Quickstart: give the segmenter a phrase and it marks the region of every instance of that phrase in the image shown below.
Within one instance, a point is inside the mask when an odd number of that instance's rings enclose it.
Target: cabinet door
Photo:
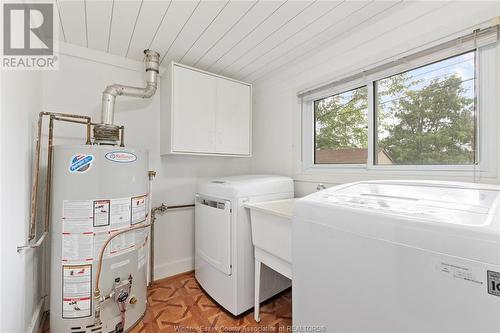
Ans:
[[[249,85],[239,83],[229,80],[217,78],[217,100],[216,123],[216,153],[250,155],[251,121],[251,90]]]
[[[174,66],[173,73],[172,132],[172,150],[180,152],[189,152],[212,153],[215,149],[215,119],[217,88],[216,87],[216,77],[178,66]]]

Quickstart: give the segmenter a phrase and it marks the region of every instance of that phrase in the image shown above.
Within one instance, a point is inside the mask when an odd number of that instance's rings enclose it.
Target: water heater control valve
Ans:
[[[131,290],[132,281],[132,277],[130,275],[129,278],[125,280],[121,280],[120,278],[116,278],[115,281],[112,294],[114,295],[114,298],[115,302],[120,303],[124,303],[129,298]]]

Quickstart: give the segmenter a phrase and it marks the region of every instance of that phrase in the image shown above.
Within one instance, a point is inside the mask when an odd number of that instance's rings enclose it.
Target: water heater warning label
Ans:
[[[144,196],[140,196],[131,198],[131,224],[134,225],[145,221],[146,219],[147,214],[146,213],[147,209],[147,205],[146,201],[147,195],[142,195]]]
[[[91,316],[92,301],[91,292],[92,270],[92,265],[76,265],[74,266],[63,266],[62,317],[66,319],[82,318]]]
[[[135,247],[135,234],[132,230],[131,232],[124,233],[117,236],[111,240],[109,247],[110,255],[112,256],[123,253],[123,252],[133,250]]]
[[[93,232],[93,220],[92,205],[92,201],[86,200],[64,200],[63,203],[63,212],[62,216],[63,220],[63,233],[78,233]]]
[[[61,258],[63,263],[82,264],[96,260],[99,256],[102,247],[109,237],[117,232],[131,227],[146,220],[148,208],[148,194],[132,197],[88,200],[64,200],[62,216],[62,251]],[[135,232],[130,232],[118,236],[112,240],[104,253],[104,257],[115,256],[132,250],[142,245],[144,241],[144,236]]]
[[[93,202],[93,226],[96,227],[109,226],[110,222],[110,200],[98,200]]]
[[[110,208],[111,216],[110,214],[111,227],[112,231],[118,230],[122,228],[129,227],[131,223],[131,198],[124,198],[112,199]]]
[[[94,233],[94,245],[93,243],[94,249],[94,258],[96,261],[99,257],[102,248],[104,244],[110,236],[110,233],[107,231],[103,232],[98,232]],[[108,246],[103,254],[104,259],[105,258],[109,256],[109,246]]]
[[[71,234],[62,234],[62,262],[79,262],[92,261],[94,258],[94,251],[93,247],[94,243],[94,235],[91,231],[91,233],[78,234],[77,233]]]

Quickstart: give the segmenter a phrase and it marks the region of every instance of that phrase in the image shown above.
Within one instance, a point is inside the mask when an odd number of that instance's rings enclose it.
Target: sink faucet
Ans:
[[[320,191],[326,189],[325,185],[321,183],[319,183],[316,188],[317,191]]]

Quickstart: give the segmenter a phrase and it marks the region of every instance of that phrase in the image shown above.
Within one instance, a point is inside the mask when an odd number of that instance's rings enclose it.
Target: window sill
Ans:
[[[489,182],[496,181],[496,172],[492,170],[481,169],[478,165],[475,170],[473,166],[381,166],[351,165],[314,165],[312,166],[303,168],[300,173],[295,176],[295,180],[309,182],[322,182],[336,184],[366,180],[381,179],[418,179],[441,180],[472,182]]]

